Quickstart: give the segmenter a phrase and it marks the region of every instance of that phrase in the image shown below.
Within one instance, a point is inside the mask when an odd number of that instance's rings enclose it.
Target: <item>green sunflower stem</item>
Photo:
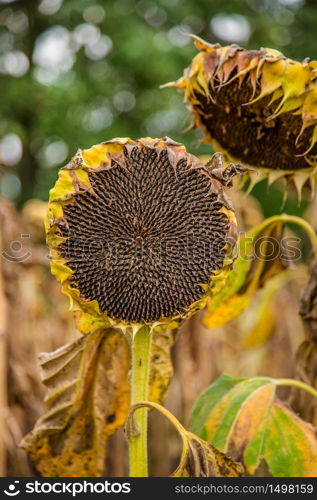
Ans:
[[[143,326],[134,334],[132,344],[132,367],[131,390],[131,406],[148,399],[149,385],[149,378],[151,354],[151,332],[149,326]],[[148,412],[147,408],[140,408],[136,414],[134,420],[136,432],[129,435],[129,453],[130,477],[148,477],[148,451],[147,447],[148,417]]]
[[[158,411],[169,420],[179,434],[182,440],[183,447],[178,469],[184,468],[188,457],[189,448],[188,439],[189,433],[176,418],[175,416],[164,407],[156,403],[148,401],[141,401],[131,408],[127,420],[128,424],[128,428],[131,428],[131,424],[135,426],[135,415],[142,410],[149,408],[155,409]]]
[[[312,247],[316,256],[317,256],[317,237],[316,233],[314,229],[307,221],[300,217],[286,214],[282,214],[274,216],[268,218],[254,230],[254,233],[257,234],[271,224],[275,222],[288,223],[292,223],[297,225],[301,227],[305,230],[309,237],[311,242]]]
[[[317,391],[312,387],[305,383],[295,379],[288,379],[284,378],[286,379],[279,379],[275,380],[275,384],[281,386],[292,386],[304,390],[311,395],[316,398],[317,398]]]

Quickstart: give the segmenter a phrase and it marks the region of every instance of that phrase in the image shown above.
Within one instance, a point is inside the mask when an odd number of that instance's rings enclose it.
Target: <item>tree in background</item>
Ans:
[[[273,46],[291,57],[300,59],[314,55],[314,31],[317,20],[317,7],[314,1],[292,0],[216,1],[164,0],[149,1],[117,0],[113,1],[73,0],[12,1],[2,0],[0,6],[0,80],[1,96],[0,135],[1,193],[21,203],[32,197],[47,199],[47,193],[57,176],[58,168],[67,162],[79,147],[84,148],[116,136],[129,136],[133,130],[134,137],[171,135],[176,140],[181,140],[197,154],[206,151],[203,145],[196,149],[200,136],[197,130],[184,136],[181,132],[188,124],[186,109],[179,105],[182,97],[159,89],[159,84],[176,79],[195,52],[193,45],[184,32],[195,33],[211,42],[238,43],[246,47]],[[272,191],[267,215],[273,213],[280,204],[281,196],[278,191]],[[296,210],[296,202],[290,208]],[[255,193],[261,197],[260,190]]]

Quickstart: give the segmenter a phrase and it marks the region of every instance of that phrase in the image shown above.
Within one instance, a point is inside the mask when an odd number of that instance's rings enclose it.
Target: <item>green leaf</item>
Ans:
[[[201,394],[194,407],[193,410],[190,423],[190,430],[204,439],[208,439],[206,429],[204,425],[214,405],[229,391],[236,385],[238,381],[242,381],[245,379],[235,379],[226,374],[217,379],[217,383],[215,383],[210,386]]]
[[[281,385],[278,380],[262,377],[257,377],[248,379],[234,378],[227,375],[223,375],[208,388],[199,397],[194,407],[190,422],[190,429],[200,437],[216,447],[234,461],[243,461],[248,474],[254,474],[263,458],[274,476],[287,477],[315,477],[317,473],[317,442],[315,430],[311,425],[300,419],[276,397],[276,386]]]
[[[176,470],[172,473],[171,477],[239,477],[243,475],[244,470],[240,463],[233,461],[215,447],[209,444],[192,433],[186,432],[185,436],[187,441],[188,448],[186,458],[183,464],[178,466]]]

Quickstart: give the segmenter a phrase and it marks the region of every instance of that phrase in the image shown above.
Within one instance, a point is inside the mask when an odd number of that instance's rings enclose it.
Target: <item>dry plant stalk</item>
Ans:
[[[6,436],[6,410],[8,406],[7,384],[7,337],[8,333],[7,326],[8,328],[7,317],[8,312],[7,309],[7,301],[5,295],[3,269],[3,260],[0,256],[0,436]],[[0,477],[6,477],[6,450],[4,438],[0,438]],[[2,237],[3,233],[3,223],[2,216],[0,213],[0,254],[2,257],[3,247]]]
[[[60,293],[58,285],[48,271],[47,250],[44,245],[45,234],[43,230],[34,234],[34,227],[18,213],[12,202],[1,197],[0,204],[2,251],[1,257],[2,295],[6,305],[8,321],[3,339],[6,343],[5,356],[1,381],[2,387],[1,395],[8,394],[1,412],[3,417],[4,431],[1,435],[1,442],[4,447],[4,476],[32,476],[34,472],[26,455],[18,446],[23,434],[29,431],[43,410],[43,388],[40,382],[36,360],[38,352],[55,349],[59,345],[76,338],[72,318],[67,309],[67,302]],[[37,200],[42,207],[47,205]],[[1,316],[2,321],[6,317]]]

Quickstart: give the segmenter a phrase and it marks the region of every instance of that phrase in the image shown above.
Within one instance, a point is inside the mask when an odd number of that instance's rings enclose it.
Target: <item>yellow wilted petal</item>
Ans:
[[[284,59],[280,59],[275,62],[269,62],[263,65],[261,73],[261,90],[259,95],[253,102],[257,101],[268,95],[273,94],[276,90],[282,86],[282,77],[286,69],[287,64]]]
[[[107,163],[108,163],[108,159],[109,145],[105,144],[101,144],[94,146],[89,149],[82,152],[83,162],[90,167],[88,168],[98,168]],[[121,145],[116,146],[112,144],[111,149],[114,149],[116,153],[121,149]]]
[[[62,283],[67,280],[69,279],[72,274],[72,272],[66,264],[62,259],[56,259],[52,261],[51,266],[51,271],[54,276]]]
[[[60,201],[70,197],[75,191],[74,178],[75,177],[71,175],[71,171],[66,169],[61,172],[58,182],[55,185],[50,191],[50,201]],[[87,188],[90,186],[87,184]]]
[[[302,110],[303,116],[303,122],[305,127],[313,123],[317,120],[317,89],[313,86],[307,93],[305,96]]]

